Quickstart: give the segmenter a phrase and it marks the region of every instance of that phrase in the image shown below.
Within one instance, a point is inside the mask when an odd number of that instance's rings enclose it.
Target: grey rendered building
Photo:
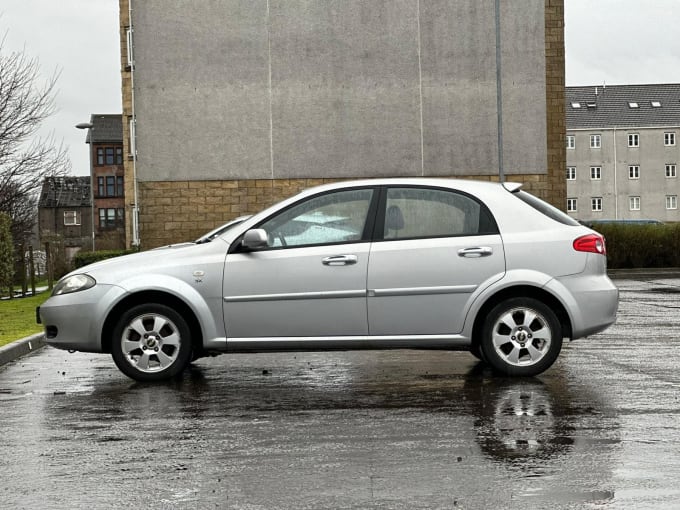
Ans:
[[[556,205],[564,205],[564,27],[563,0],[484,1],[362,0],[332,0],[182,2],[175,0],[120,0],[120,18],[127,243],[147,248],[193,238],[234,217],[255,212],[308,186],[334,180],[391,176],[433,176],[520,180],[526,188]]]
[[[567,210],[572,217],[582,220],[603,220],[607,219],[632,220],[653,219],[666,222],[679,221],[678,199],[680,184],[678,177],[680,121],[680,84],[653,85],[579,86],[566,88],[567,158]]]

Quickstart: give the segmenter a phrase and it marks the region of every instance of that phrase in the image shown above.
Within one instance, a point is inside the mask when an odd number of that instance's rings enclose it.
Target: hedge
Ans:
[[[680,223],[670,223],[668,224],[599,224],[592,228],[604,236],[606,241],[607,257],[608,268],[613,269],[680,267]]]
[[[73,265],[75,269],[103,260],[137,252],[137,250],[102,250],[104,251],[86,252],[80,252],[76,254],[73,260]]]

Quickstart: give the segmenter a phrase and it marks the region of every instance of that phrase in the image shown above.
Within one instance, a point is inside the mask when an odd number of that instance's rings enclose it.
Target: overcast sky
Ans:
[[[86,133],[75,128],[76,124],[89,121],[91,113],[121,113],[120,55],[118,27],[118,0],[3,0],[0,4],[0,33],[5,34],[4,51],[24,49],[28,56],[38,58],[45,79],[59,71],[56,100],[58,111],[45,125],[41,132],[43,136],[53,134],[56,140],[68,146],[75,175],[87,175],[89,167],[88,147],[84,142]],[[680,0],[565,0],[566,77],[568,85],[580,85],[662,83],[680,83]],[[516,2],[524,0],[502,0]]]

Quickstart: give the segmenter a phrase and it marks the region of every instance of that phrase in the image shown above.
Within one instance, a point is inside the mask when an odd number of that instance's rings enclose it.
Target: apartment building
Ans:
[[[660,84],[656,85],[620,85],[567,87],[565,97],[567,131],[566,152],[567,211],[571,216],[580,220],[642,220],[651,219],[665,222],[680,221],[678,202],[680,191],[678,168],[680,161],[680,84]]]

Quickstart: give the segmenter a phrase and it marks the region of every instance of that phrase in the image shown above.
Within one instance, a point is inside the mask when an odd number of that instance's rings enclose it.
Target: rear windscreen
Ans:
[[[541,213],[550,218],[563,224],[571,226],[577,226],[581,224],[562,211],[525,191],[518,190],[511,193],[512,194]]]

